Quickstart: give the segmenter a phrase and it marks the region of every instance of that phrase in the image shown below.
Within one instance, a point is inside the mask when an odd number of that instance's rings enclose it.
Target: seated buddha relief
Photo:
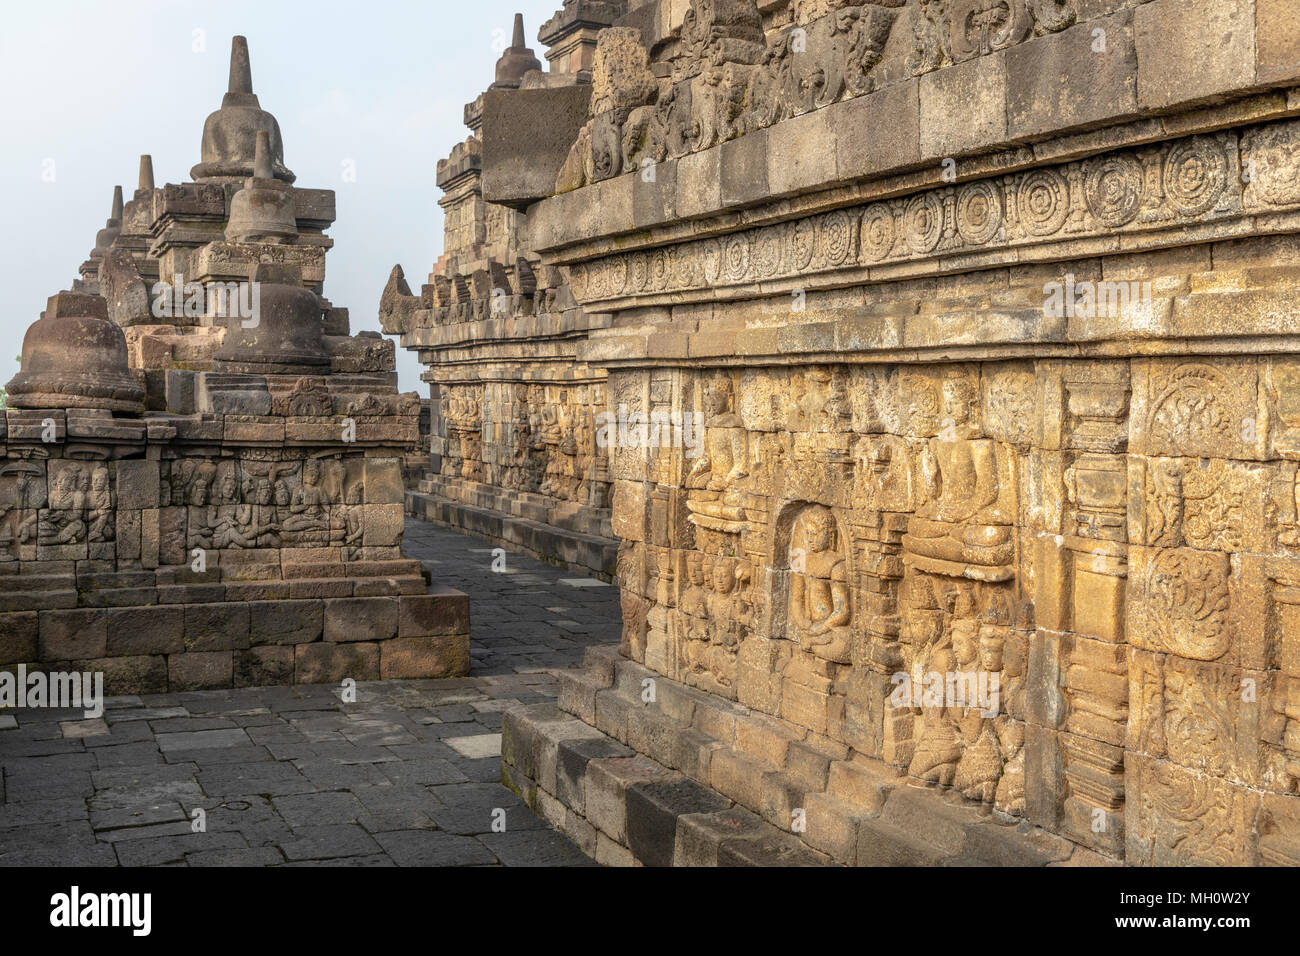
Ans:
[[[851,648],[850,627],[851,609],[846,558],[839,545],[835,520],[829,509],[819,505],[810,505],[796,517],[791,535],[789,609],[787,623],[789,639],[806,652],[825,661],[849,663]]]
[[[1013,576],[1015,493],[1013,464],[1006,449],[991,439],[982,437],[977,415],[979,391],[974,377],[950,374],[942,383],[942,418],[938,435],[928,440],[922,452],[921,473],[926,499],[909,522],[903,545],[910,564],[928,572],[979,580],[1000,581]]]

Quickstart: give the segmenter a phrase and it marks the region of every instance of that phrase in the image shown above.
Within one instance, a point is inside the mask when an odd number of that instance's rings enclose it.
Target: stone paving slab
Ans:
[[[514,707],[554,701],[559,691],[553,671],[578,667],[587,646],[617,641],[620,632],[618,590],[514,553],[506,556],[506,573],[492,572],[493,552],[476,539],[413,519],[406,524],[405,553],[429,566],[437,582],[471,594],[471,674],[467,679],[359,682],[355,702],[344,702],[340,687],[329,685],[251,688],[109,698],[99,718],[74,710],[16,710],[0,713],[0,866],[30,865],[347,866],[533,866],[592,865],[592,861],[499,782],[502,714]]]

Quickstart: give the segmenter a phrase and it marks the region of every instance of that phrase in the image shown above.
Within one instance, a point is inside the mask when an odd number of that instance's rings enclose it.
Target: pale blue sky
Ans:
[[[400,261],[417,291],[442,247],[442,219],[435,180],[435,163],[466,135],[462,107],[491,82],[498,49],[509,42],[513,13],[523,12],[528,43],[545,62],[535,34],[562,0],[481,0],[465,3],[388,0],[337,2],[142,0],[55,0],[42,4],[8,4],[0,40],[0,183],[3,189],[0,224],[0,385],[15,373],[23,334],[52,294],[70,286],[110,212],[113,185],[122,184],[127,200],[136,186],[139,154],[152,153],[156,184],[187,181],[199,154],[204,118],[219,106],[227,83],[231,35],[248,36],[255,93],[282,126],[286,164],[296,173],[298,186],[336,190],[338,218],[329,233],[336,243],[327,260],[325,295],[350,311],[353,330],[378,329],[377,302],[392,265]],[[427,395],[414,354],[397,348],[401,387]],[[344,160],[355,161],[356,182],[343,182]],[[46,160],[54,160],[55,182],[42,181]],[[204,31],[206,52],[194,52],[196,30]]]

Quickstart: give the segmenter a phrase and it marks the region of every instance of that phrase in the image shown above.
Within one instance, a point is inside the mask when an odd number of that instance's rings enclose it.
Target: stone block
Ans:
[[[558,174],[581,127],[586,122],[592,87],[588,83],[570,86],[538,89],[489,90],[484,94],[482,138],[482,187],[484,201],[521,207],[554,193]]]
[[[233,687],[233,652],[227,651],[187,652],[167,656],[169,691],[173,692]]]
[[[146,460],[141,461],[125,460],[116,463],[116,505],[119,510],[137,510],[157,508],[160,502],[159,462]]]
[[[1255,0],[1256,16],[1256,78],[1259,84],[1293,85],[1300,81],[1300,6],[1290,0]]]
[[[250,618],[250,606],[244,603],[221,602],[209,604],[188,604],[184,606],[185,622],[185,649],[190,652],[242,650],[249,648]]]
[[[715,792],[691,780],[679,780],[674,782],[637,784],[629,788],[626,794],[627,817],[626,822],[627,844],[635,857],[645,866],[669,867],[673,865],[677,838],[677,822],[680,817],[695,813],[714,813],[729,809],[731,802]]]
[[[765,775],[771,772],[771,768],[755,759],[728,749],[721,749],[713,753],[710,764],[709,783],[713,789],[754,812],[761,813],[764,805],[763,791]]]
[[[836,134],[824,110],[818,110],[778,123],[764,131],[767,135],[766,159],[767,163],[767,180],[770,196],[778,197],[802,191],[810,191],[834,182],[836,175]]]
[[[1128,119],[1138,115],[1137,88],[1137,59],[1130,11],[1092,20],[1065,30],[1026,41],[1006,51],[1008,138],[1015,139]]]
[[[41,611],[39,615],[39,658],[44,661],[56,661],[74,659],[92,659],[106,657],[108,612],[104,609],[60,610]]]
[[[372,598],[350,598],[332,599],[324,601],[324,639],[328,642],[369,642],[386,640],[398,634],[398,603],[388,598],[376,597]]]
[[[674,845],[674,867],[715,867],[719,865],[718,851],[723,842],[755,838],[763,832],[766,825],[758,817],[740,806],[717,812],[686,814],[678,818]]]
[[[633,751],[624,745],[607,737],[602,736],[595,738],[580,738],[558,741],[556,749],[556,787],[555,796],[579,814],[585,815],[585,800],[587,769],[590,762],[597,759],[628,758],[634,756]]]
[[[1138,105],[1145,110],[1160,110],[1208,102],[1255,87],[1255,2],[1223,2],[1219,0],[1154,0],[1133,11],[1138,67]]]
[[[828,107],[828,118],[835,131],[835,152],[836,178],[842,181],[871,176],[916,164],[920,158],[919,82],[915,79],[910,79],[864,96],[856,97]]]
[[[463,676],[470,672],[469,634],[455,635],[395,638],[380,642],[380,679],[438,678]]]
[[[107,655],[112,656],[141,656],[179,653],[185,650],[185,629],[186,611],[184,605],[116,608],[108,610],[107,623]]]
[[[1004,141],[1007,136],[1007,72],[1004,52],[998,52],[924,75],[919,80],[920,152],[923,158],[937,161]]]
[[[295,671],[295,652],[292,646],[267,645],[254,647],[234,654],[233,687],[244,687],[280,686],[294,683]]]
[[[721,202],[721,177],[720,172],[721,150],[715,148],[681,157],[676,163],[676,208],[678,216],[683,218],[700,215],[719,209]]]
[[[0,613],[0,665],[32,662],[38,660],[38,635],[39,631],[38,612],[34,611]]]
[[[368,547],[388,547],[400,545],[404,528],[404,505],[399,502],[390,504],[368,504],[363,506],[363,546]]]
[[[378,643],[340,643],[319,642],[295,645],[295,681],[300,684],[336,684],[346,679],[362,681],[379,679],[380,665],[380,651]]]
[[[104,691],[106,695],[165,694],[169,689],[168,657],[160,655],[117,657],[89,660],[74,660],[71,664],[72,670],[104,674]]]
[[[743,205],[762,201],[770,197],[768,185],[768,136],[766,130],[758,130],[720,144],[721,201],[724,206]]]
[[[627,791],[637,783],[656,783],[679,782],[681,777],[643,757],[638,756],[627,758],[594,759],[588,763],[584,796],[584,812],[588,821],[614,841],[626,845],[627,835]]]
[[[384,458],[382,459],[366,459],[364,467],[364,501],[366,505],[395,504],[401,505],[403,501],[403,483],[400,459]]]
[[[399,637],[411,637],[457,635],[468,635],[470,628],[470,604],[468,595],[448,587],[436,586],[428,594],[404,595],[398,599],[398,622],[397,633]]]
[[[286,645],[308,643],[322,638],[324,623],[324,603],[319,600],[278,600],[274,601],[254,601],[249,604],[250,620],[250,645]]]
[[[611,839],[602,831],[597,830],[596,835],[596,849],[595,858],[598,864],[608,867],[625,868],[637,866],[636,861],[630,850]]]

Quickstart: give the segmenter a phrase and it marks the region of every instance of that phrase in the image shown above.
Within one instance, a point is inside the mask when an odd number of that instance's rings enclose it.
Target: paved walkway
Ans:
[[[481,541],[409,519],[405,552],[429,565],[435,579],[471,594],[472,676],[464,679],[359,683],[356,703],[344,704],[333,686],[295,686],[109,698],[103,719],[85,720],[81,711],[25,710],[0,713],[0,742],[0,865],[354,865],[583,865],[592,862],[499,783],[501,713],[513,705],[554,699],[558,690],[551,670],[579,665],[585,646],[619,640],[618,589],[509,553],[503,573],[492,572],[493,551]]]

